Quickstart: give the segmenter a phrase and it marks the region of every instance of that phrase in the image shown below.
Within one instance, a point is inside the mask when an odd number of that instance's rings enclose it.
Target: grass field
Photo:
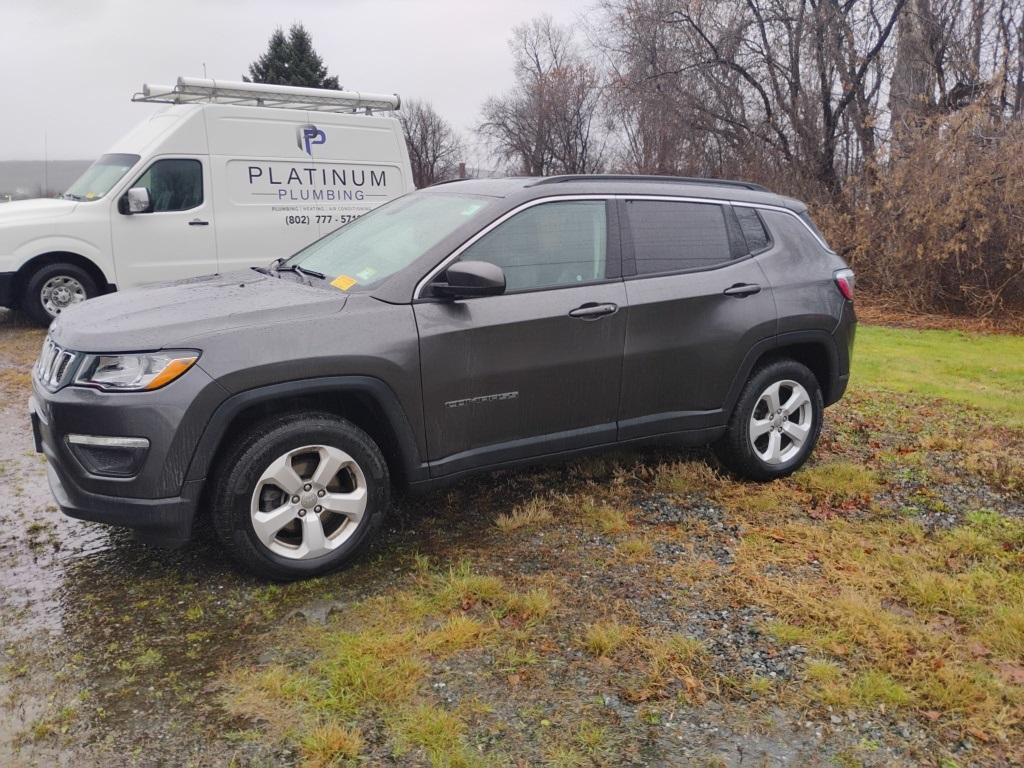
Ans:
[[[883,389],[941,398],[980,409],[997,422],[1020,428],[1024,426],[1024,337],[1011,335],[984,335],[938,330],[919,331],[863,325],[858,331],[853,379],[858,389]]]

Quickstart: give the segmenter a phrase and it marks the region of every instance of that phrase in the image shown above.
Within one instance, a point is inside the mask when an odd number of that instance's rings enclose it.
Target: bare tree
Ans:
[[[528,175],[544,175],[552,173],[590,173],[602,168],[603,144],[598,121],[601,91],[600,79],[596,66],[581,55],[569,30],[555,24],[549,16],[543,16],[514,29],[510,44],[515,63],[516,86],[503,96],[488,99],[483,108],[483,119],[477,130],[499,157],[519,172]]]
[[[403,104],[398,116],[403,129],[408,150],[415,185],[420,188],[456,177],[459,161],[464,158],[464,144],[455,129],[437,113],[429,102],[411,100]]]

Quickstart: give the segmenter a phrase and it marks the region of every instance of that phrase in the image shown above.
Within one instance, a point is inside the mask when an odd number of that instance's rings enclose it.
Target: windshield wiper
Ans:
[[[84,197],[68,192],[62,194],[62,199],[70,199],[76,201],[81,201]]]
[[[324,274],[314,270],[308,269],[296,264],[286,264],[288,265],[272,267],[275,272],[279,272],[290,271],[300,273],[304,275],[317,278],[322,280],[326,279]]]

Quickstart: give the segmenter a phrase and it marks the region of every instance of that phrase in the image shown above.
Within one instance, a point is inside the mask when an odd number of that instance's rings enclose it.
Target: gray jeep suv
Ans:
[[[337,568],[370,539],[388,508],[392,487],[422,489],[477,471],[564,457],[612,446],[666,440],[688,445],[712,443],[723,464],[740,476],[763,481],[791,473],[805,462],[820,433],[824,407],[837,401],[846,389],[855,324],[852,271],[826,244],[801,203],[742,182],[656,177],[577,176],[464,181],[431,187],[392,201],[267,268],[165,284],[103,296],[69,309],[53,322],[35,371],[30,409],[38,449],[47,456],[50,485],[61,509],[70,516],[134,528],[147,541],[173,543],[188,540],[198,510],[208,511],[222,544],[238,561],[264,577],[289,580]]]

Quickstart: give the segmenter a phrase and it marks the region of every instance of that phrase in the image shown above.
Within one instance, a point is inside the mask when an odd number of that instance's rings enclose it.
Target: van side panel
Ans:
[[[227,271],[267,263],[276,258],[289,256],[309,243],[380,204],[412,189],[404,143],[397,119],[352,115],[212,105],[204,106],[216,203],[216,225],[220,270]]]

